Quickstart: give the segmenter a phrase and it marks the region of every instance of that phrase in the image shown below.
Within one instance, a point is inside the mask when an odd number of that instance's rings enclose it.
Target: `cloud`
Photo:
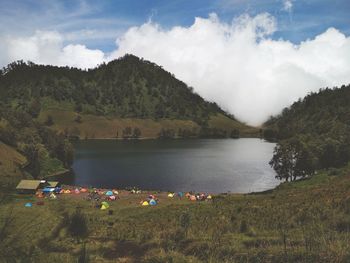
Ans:
[[[284,0],[283,2],[283,6],[282,10],[286,11],[287,12],[291,12],[293,8],[293,0]]]
[[[297,45],[285,40],[274,40],[270,38],[277,28],[274,17],[266,13],[252,17],[245,15],[240,16],[231,23],[222,23],[214,13],[207,18],[196,18],[194,23],[189,27],[175,27],[168,30],[163,29],[158,25],[150,22],[138,27],[130,28],[117,42],[118,48],[112,56],[118,57],[126,53],[132,53],[159,64],[193,87],[195,91],[207,99],[217,103],[240,119],[254,125],[260,124],[267,119],[269,115],[277,114],[285,107],[311,91],[316,91],[322,87],[340,85],[350,82],[350,39],[336,29],[332,28],[312,39],[306,40]]]
[[[178,26],[166,29],[151,21],[137,27],[131,27],[116,40],[117,48],[112,54],[105,54],[99,50],[92,50],[83,45],[64,45],[64,37],[56,31],[38,31],[31,37],[8,37],[1,39],[0,44],[3,51],[0,55],[0,64],[4,65],[16,59],[30,60],[37,63],[74,66],[82,68],[89,68],[106,61],[131,53],[157,63],[194,88],[196,92],[208,100],[214,101],[241,120],[254,125],[260,124],[271,115],[278,114],[282,109],[306,94],[327,86],[331,87],[350,83],[350,38],[335,28],[330,28],[313,39],[308,39],[297,45],[282,39],[276,40],[271,38],[277,29],[275,18],[266,13],[255,16],[243,15],[228,23],[222,22],[217,15],[212,14],[207,18],[196,18],[193,24],[187,27]]]
[[[28,37],[6,37],[4,38],[2,50],[4,50],[0,56],[0,64],[3,66],[13,61],[18,60],[31,61],[40,64],[48,64],[62,66],[67,66],[83,68],[91,68],[102,63],[105,59],[105,55],[102,51],[89,49],[83,45],[74,45],[70,44],[65,46],[63,45],[64,37],[56,31],[36,31],[35,35]]]

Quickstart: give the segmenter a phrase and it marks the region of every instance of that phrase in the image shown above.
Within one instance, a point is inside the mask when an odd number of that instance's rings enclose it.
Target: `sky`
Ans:
[[[194,91],[210,101],[214,101],[241,121],[254,125],[261,125],[269,116],[279,114],[282,109],[302,97],[321,88],[339,86],[350,82],[350,1],[346,0],[199,0],[101,0],[97,1],[83,0],[69,0],[65,1],[51,0],[0,0],[0,68],[16,60],[31,61],[35,63],[85,68],[91,68],[129,53],[157,63],[194,88]]]

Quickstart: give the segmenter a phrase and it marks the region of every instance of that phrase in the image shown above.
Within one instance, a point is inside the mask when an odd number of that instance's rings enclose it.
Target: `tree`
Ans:
[[[130,127],[125,127],[127,128],[123,129],[122,133],[123,137],[124,138],[126,139],[131,137],[132,135],[132,128]]]
[[[141,130],[137,127],[133,129],[133,133],[132,137],[135,138],[139,138],[141,135]]]
[[[74,149],[71,143],[66,139],[64,139],[60,138],[57,145],[54,150],[54,153],[57,158],[62,161],[65,167],[71,167],[69,166],[73,163],[74,155]]]
[[[75,119],[73,120],[78,123],[82,123],[82,119],[81,115],[77,115]]]
[[[304,143],[298,138],[293,138],[288,140],[282,141],[277,144],[274,150],[274,155],[269,163],[277,173],[276,178],[287,181],[295,181],[299,177],[304,177],[313,175],[315,168],[314,161],[312,156],[309,151],[306,147]]]
[[[46,121],[45,120],[45,125],[50,126],[52,126],[54,124],[53,117],[50,115],[48,115]]]
[[[239,138],[240,136],[240,131],[237,129],[233,129],[231,132],[230,137],[233,138]]]
[[[39,99],[33,99],[35,100],[31,101],[30,106],[29,104],[28,112],[31,116],[35,118],[38,117],[39,114],[41,110],[41,105]]]
[[[27,168],[34,178],[38,178],[40,174],[40,169],[39,152],[38,145],[32,144],[33,143],[26,145],[24,148],[24,153],[27,159],[29,164],[28,164]]]

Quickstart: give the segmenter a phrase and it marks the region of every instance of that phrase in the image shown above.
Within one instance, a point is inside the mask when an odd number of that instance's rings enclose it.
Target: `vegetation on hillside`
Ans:
[[[8,107],[4,104],[0,104],[0,142],[4,143],[11,146],[26,158],[26,164],[22,164],[18,165],[13,159],[13,169],[23,170],[23,172],[27,172],[34,178],[42,178],[53,173],[69,168],[73,160],[73,147],[64,134],[58,134],[54,131],[36,121],[29,113],[19,109],[15,109]],[[7,170],[2,176],[8,176],[8,168]],[[1,159],[6,159],[3,155]]]
[[[12,102],[15,98],[18,105],[35,115],[40,111],[40,98],[49,97],[57,101],[69,101],[74,103],[75,111],[107,116],[111,115],[126,118],[145,118],[160,119],[164,118],[193,120],[199,124],[204,124],[208,121],[211,114],[221,113],[226,114],[214,103],[206,102],[189,87],[184,83],[178,80],[170,73],[164,70],[160,66],[132,55],[128,55],[107,64],[103,64],[94,69],[86,71],[73,68],[38,65],[20,61],[12,63],[2,70],[0,81],[0,97]]]
[[[215,195],[212,202],[192,202],[186,199],[168,198],[166,194],[161,195],[159,205],[142,207],[139,202],[149,194],[130,194],[110,203],[110,207],[107,211],[96,208],[94,202],[85,200],[77,195],[60,195],[57,200],[45,199],[43,206],[35,205],[42,200],[32,196],[10,195],[0,201],[0,258],[6,261],[47,262],[78,262],[78,259],[85,260],[80,262],[282,262],[319,262],[350,262],[350,199],[349,195],[350,181],[348,168],[337,170],[338,176],[330,176],[325,172],[321,172],[312,179],[283,184],[276,189],[264,193],[240,195]],[[23,205],[27,202],[33,202],[33,207],[28,208]]]
[[[0,101],[8,106],[28,113],[34,118],[39,118],[42,123],[61,133],[71,134],[83,138],[102,137],[92,134],[90,130],[97,126],[92,120],[91,116],[111,121],[128,119],[137,120],[130,128],[140,130],[135,136],[129,135],[125,137],[163,137],[164,131],[173,138],[190,137],[236,138],[240,136],[257,136],[257,130],[247,126],[241,123],[218,107],[215,103],[207,102],[197,94],[192,89],[156,64],[144,60],[132,55],[126,55],[119,59],[86,71],[74,68],[39,65],[30,62],[16,61],[0,71]],[[105,121],[107,127],[116,129],[104,133],[107,138],[122,137],[123,131],[128,126],[117,127],[112,123]],[[188,121],[182,125],[172,125],[176,127],[166,125],[157,125],[157,121],[161,124],[163,120],[173,120]],[[143,120],[152,121],[153,132],[148,131],[148,135],[143,135],[150,126],[137,126]],[[212,120],[217,118],[226,119],[217,125],[212,125],[218,122]],[[64,119],[60,118],[65,115]]]
[[[279,116],[273,117],[265,123],[264,137],[268,139],[276,139],[278,142],[271,164],[278,172],[281,179],[290,180],[307,176],[312,175],[315,170],[329,168],[337,168],[346,165],[350,160],[350,85],[332,89],[327,88],[319,91],[318,93],[312,93],[295,103],[291,107],[284,109]]]

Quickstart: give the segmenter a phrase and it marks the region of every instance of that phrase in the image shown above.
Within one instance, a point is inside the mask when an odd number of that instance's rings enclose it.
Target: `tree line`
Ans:
[[[328,88],[319,90],[317,93],[311,93],[304,98],[297,101],[290,107],[283,110],[281,114],[275,117],[271,117],[265,124],[263,135],[266,139],[277,141],[277,145],[272,159],[270,165],[276,170],[278,178],[286,180],[294,180],[313,175],[316,170],[343,167],[350,161],[350,85],[346,86],[344,85],[339,88]]]

